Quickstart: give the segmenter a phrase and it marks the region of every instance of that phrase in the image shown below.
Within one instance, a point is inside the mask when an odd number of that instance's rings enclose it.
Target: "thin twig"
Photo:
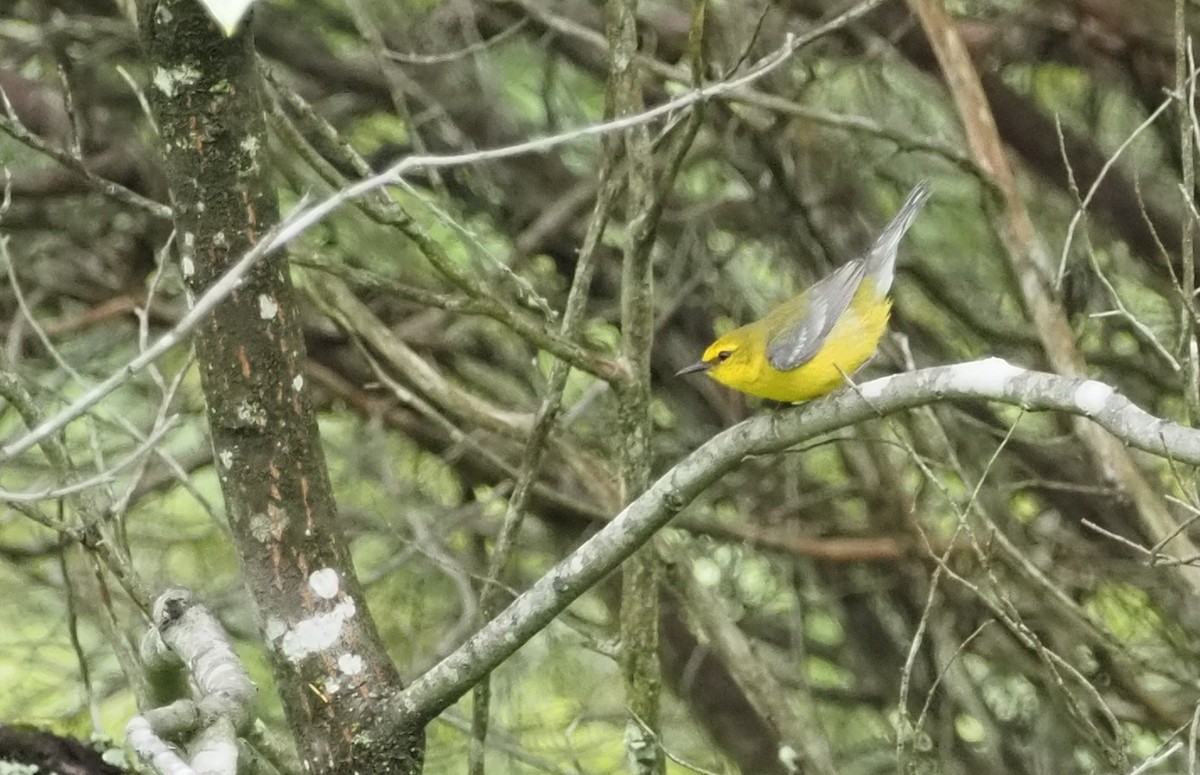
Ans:
[[[279,250],[347,202],[389,184],[404,175],[418,170],[468,165],[544,151],[565,144],[649,123],[659,117],[737,90],[764,77],[780,67],[800,48],[856,20],[882,4],[886,0],[865,0],[833,19],[799,36],[789,35],[785,44],[750,72],[734,80],[712,84],[689,92],[673,100],[637,114],[499,148],[441,156],[408,156],[380,173],[357,182],[310,206],[302,201],[289,217],[229,268],[195,303],[183,318],[150,347],[62,410],[19,438],[0,447],[0,462],[22,453],[79,417],[134,375],[178,344],[222,301],[240,285],[244,277],[259,260]]]
[[[0,503],[32,503],[60,498],[77,494],[98,486],[112,482],[120,472],[136,463],[146,455],[154,452],[154,447],[178,422],[178,417],[171,417],[154,429],[132,452],[93,476],[61,486],[44,490],[28,492],[15,492],[0,490]]]
[[[529,22],[529,17],[524,17],[486,40],[479,41],[456,50],[434,54],[425,54],[405,53],[387,49],[383,52],[386,57],[398,63],[409,65],[435,65],[455,62],[480,53],[494,47],[523,29]]]
[[[1135,128],[1106,160],[1098,172],[1087,193],[1080,201],[1069,223],[1064,241],[1055,283],[1056,290],[1061,287],[1074,234],[1093,199],[1109,173],[1124,152],[1148,128],[1175,102],[1176,98],[1172,95],[1164,99],[1152,113]],[[1188,81],[1193,83],[1200,71],[1193,71]],[[1056,116],[1056,124],[1060,131],[1060,150],[1063,146],[1061,140],[1061,125]],[[1076,184],[1074,176],[1070,175],[1069,180],[1073,188]],[[1068,159],[1064,149],[1062,158]]]
[[[52,158],[65,168],[79,175],[96,190],[114,200],[143,211],[157,218],[168,219],[173,215],[170,207],[147,198],[120,184],[95,174],[83,159],[74,155],[69,151],[56,148],[28,129],[22,124],[6,93],[0,88],[0,103],[4,107],[6,115],[0,115],[0,130],[32,149]]]

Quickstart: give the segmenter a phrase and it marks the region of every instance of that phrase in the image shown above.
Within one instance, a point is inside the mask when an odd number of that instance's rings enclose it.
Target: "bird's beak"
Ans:
[[[705,371],[711,368],[713,364],[702,360],[685,367],[678,371],[675,376],[680,376],[701,371]]]

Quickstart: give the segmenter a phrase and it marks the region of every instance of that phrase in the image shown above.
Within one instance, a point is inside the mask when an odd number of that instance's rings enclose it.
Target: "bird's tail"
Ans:
[[[881,296],[888,292],[894,279],[894,269],[899,244],[926,202],[930,194],[929,181],[921,181],[912,190],[891,221],[877,239],[866,258],[865,276],[874,278],[876,289]]]

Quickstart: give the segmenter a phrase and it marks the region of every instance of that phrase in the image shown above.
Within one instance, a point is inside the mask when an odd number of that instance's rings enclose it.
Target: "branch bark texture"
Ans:
[[[195,341],[212,441],[229,523],[243,564],[245,581],[261,613],[274,675],[307,771],[319,772],[418,772],[424,749],[420,725],[376,735],[368,699],[373,693],[399,690],[400,680],[370,619],[342,532],[303,374],[306,353],[285,253],[277,252],[256,265],[242,283],[196,332]],[[195,0],[163,0],[142,6],[142,38],[152,69],[150,96],[161,134],[165,168],[173,197],[177,242],[190,300],[198,296],[279,221],[277,203],[268,176],[267,135],[250,40],[246,35],[225,39]]]
[[[613,521],[550,571],[454,653],[411,684],[392,701],[392,714],[399,718],[432,716],[449,706],[482,677],[550,623],[553,618],[636,551],[707,487],[748,457],[774,453],[826,433],[876,417],[948,399],[984,399],[1019,406],[1029,411],[1057,411],[1088,418],[1128,445],[1179,462],[1200,465],[1200,432],[1150,415],[1101,382],[1026,370],[998,358],[920,370],[878,379],[806,405],[748,419],[715,436],[667,472],[618,514]]]

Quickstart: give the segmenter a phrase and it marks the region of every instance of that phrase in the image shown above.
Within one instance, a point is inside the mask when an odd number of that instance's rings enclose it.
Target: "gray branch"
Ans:
[[[474,636],[391,700],[389,709],[397,721],[432,718],[455,701],[544,627],[570,604],[619,565],[706,488],[747,457],[780,451],[817,436],[872,418],[946,399],[982,399],[1020,406],[1031,411],[1057,411],[1087,417],[1130,446],[1183,463],[1200,465],[1200,431],[1152,416],[1103,383],[1026,370],[995,358],[888,376],[799,407],[757,415],[715,436],[659,478],[649,489],[620,512],[608,525],[557,565]]]
[[[165,702],[178,690],[180,673],[186,678],[191,697],[145,711],[131,720],[125,729],[129,745],[152,771],[166,775],[234,775],[237,771],[237,736],[246,731],[253,718],[257,689],[240,663],[220,622],[202,605],[194,601],[189,591],[174,587],[160,595],[153,606],[154,625],[146,632],[141,648],[154,701]],[[186,739],[187,757],[171,742]]]

